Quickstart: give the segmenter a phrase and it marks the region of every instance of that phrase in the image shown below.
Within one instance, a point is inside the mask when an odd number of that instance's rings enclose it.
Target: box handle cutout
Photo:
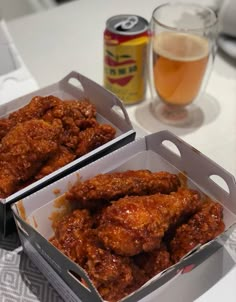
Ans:
[[[78,274],[71,270],[67,270],[68,274],[77,282],[82,286],[90,293],[91,293],[91,291],[86,284],[86,281],[78,275]]]
[[[162,140],[162,145],[169,151],[175,154],[176,156],[181,157],[181,153],[178,147],[172,142],[168,140],[164,140],[163,142]]]
[[[126,118],[124,119],[129,120],[129,118],[127,112],[123,109],[125,108],[123,108],[118,105],[113,105],[111,109],[111,110],[117,114],[122,118]]]
[[[228,185],[226,181],[220,176],[215,174],[213,174],[209,176],[209,179],[214,182],[217,186],[224,190],[227,194],[230,194],[230,190]]]
[[[82,84],[81,83],[78,78],[72,77],[68,79],[68,84],[69,84],[77,89],[78,89],[84,92],[84,88]]]

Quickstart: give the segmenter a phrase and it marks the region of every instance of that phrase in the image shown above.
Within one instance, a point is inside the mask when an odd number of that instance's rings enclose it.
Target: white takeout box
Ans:
[[[77,181],[79,176],[82,181],[99,174],[114,171],[124,171],[130,169],[148,169],[152,171],[168,171],[174,173],[184,172],[188,176],[187,185],[198,190],[222,204],[224,208],[224,214],[225,232],[213,240],[201,246],[199,245],[178,263],[151,279],[137,291],[126,297],[123,301],[138,301],[149,294],[154,295],[164,286],[168,286],[171,281],[178,277],[186,267],[196,267],[204,261],[221,246],[222,238],[226,238],[234,229],[236,222],[236,186],[234,177],[222,168],[195,149],[168,131],[161,131],[136,140],[98,160],[59,180],[45,188],[15,203],[12,207],[22,245],[29,257],[47,278],[65,301],[103,301],[92,284],[84,270],[74,263],[47,241],[53,234],[50,217],[52,213],[60,210],[55,203],[56,198],[61,198],[71,185]],[[88,289],[75,277],[80,276],[87,283]],[[226,185],[222,186],[221,182],[214,180],[215,175]]]
[[[96,106],[98,123],[107,123],[113,126],[116,130],[116,135],[114,139],[88,153],[85,155],[78,158],[61,168],[37,181],[20,190],[4,199],[0,199],[0,233],[7,234],[14,228],[13,218],[10,209],[10,204],[45,186],[77,169],[122,146],[135,139],[135,132],[124,106],[121,100],[113,94],[96,83],[82,75],[73,71],[63,79],[56,83],[11,101],[8,103],[0,106],[0,117],[4,117],[29,103],[34,96],[40,96],[55,95],[63,100],[80,99],[86,97]]]

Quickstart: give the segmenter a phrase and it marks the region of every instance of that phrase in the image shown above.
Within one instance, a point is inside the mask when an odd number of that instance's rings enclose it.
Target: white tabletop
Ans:
[[[156,0],[101,0],[97,1],[87,0],[79,0],[39,14],[29,16],[12,21],[7,24],[16,45],[26,65],[41,88],[58,81],[71,71],[75,70],[103,85],[103,33],[106,21],[110,16],[125,13],[138,14],[150,20],[152,10],[161,2]],[[203,113],[203,119],[189,127],[176,128],[163,125],[153,117],[149,110],[149,100],[144,100],[141,104],[126,107],[131,119],[142,129],[147,132],[153,132],[165,129],[169,129],[236,176],[236,62],[222,56],[218,52],[210,79],[206,89],[206,94],[199,105]],[[209,301],[236,301],[236,292],[235,288],[236,270],[228,258],[226,250],[220,251],[210,258],[207,265],[196,269],[194,274],[190,273],[182,276],[178,282],[171,285],[172,294],[167,290],[161,292],[158,301],[172,301],[173,297],[178,301],[192,301],[196,298],[198,302]],[[227,266],[221,267],[224,260],[232,265]],[[183,291],[188,292],[184,296]]]

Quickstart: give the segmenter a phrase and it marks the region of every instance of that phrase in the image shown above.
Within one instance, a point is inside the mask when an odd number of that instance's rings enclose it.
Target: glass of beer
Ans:
[[[217,18],[215,12],[208,8],[196,4],[178,3],[167,3],[159,6],[153,12],[151,22],[151,35],[150,50],[151,54],[150,67],[150,77],[152,101],[151,105],[155,116],[165,123],[172,124],[179,124],[191,122],[191,105],[201,94],[209,76],[213,63],[216,50],[217,24]]]

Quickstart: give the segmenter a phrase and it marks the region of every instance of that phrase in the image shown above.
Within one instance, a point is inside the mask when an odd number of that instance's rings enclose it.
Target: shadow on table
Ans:
[[[24,294],[22,301],[28,301],[53,302],[62,302],[64,301],[58,294],[38,269],[31,261],[23,251],[20,254],[20,262],[19,266],[20,276],[21,277],[23,290],[22,289],[23,296]]]
[[[219,103],[214,97],[208,94],[204,94],[193,106],[192,113],[192,122],[185,125],[179,125],[173,126],[162,122],[156,118],[151,108],[151,101],[150,99],[146,101],[142,104],[142,102],[137,108],[135,112],[135,118],[138,124],[147,131],[152,133],[163,130],[168,130],[178,136],[184,135],[195,131],[204,125],[208,124],[212,122],[216,119],[220,112],[220,108]]]

